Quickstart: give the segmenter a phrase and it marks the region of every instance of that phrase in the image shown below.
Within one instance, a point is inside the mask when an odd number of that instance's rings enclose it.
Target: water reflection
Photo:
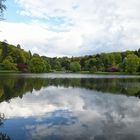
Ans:
[[[6,76],[0,76],[0,102],[4,101],[8,101],[12,98],[14,97],[18,97],[22,98],[23,94],[24,94],[27,92],[31,92],[34,90],[39,90],[44,87],[54,86],[59,87],[64,87],[66,88],[71,87],[76,88],[76,87],[88,89],[93,90],[100,91],[104,93],[120,94],[124,94],[129,96],[134,95],[132,96],[140,97],[140,79],[138,78],[82,78],[78,79],[68,78],[51,78],[47,79],[43,78],[35,78],[19,77],[14,76],[10,77]]]
[[[0,132],[0,140],[10,140],[10,138],[7,134],[3,133]],[[2,113],[0,113],[0,128],[3,124],[5,119],[5,115]]]
[[[50,79],[42,78],[33,78],[17,77],[1,77],[0,86],[0,112],[5,113],[6,120],[2,121],[4,123],[2,127],[0,127],[0,132],[10,138],[16,140],[76,140],[139,140],[140,134],[140,100],[133,96],[125,96],[128,95],[135,95],[135,93],[137,97],[140,90],[140,83],[139,79],[131,78],[126,79],[121,78],[117,79],[113,78],[99,78],[83,78],[79,79],[67,78],[48,78]]]

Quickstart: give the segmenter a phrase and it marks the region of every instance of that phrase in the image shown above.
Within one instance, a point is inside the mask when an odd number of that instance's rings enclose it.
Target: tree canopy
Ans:
[[[134,54],[131,54],[127,56],[126,59],[126,63],[125,61],[126,65],[126,71],[132,73],[137,71],[139,67],[140,63],[140,59],[138,58],[139,57]]]
[[[133,51],[118,52],[106,53],[96,54],[87,56],[75,57],[70,57],[72,58],[66,57],[56,57],[50,58],[52,57],[41,56],[38,54],[32,54],[30,50],[29,51],[25,51],[19,44],[16,46],[9,44],[8,43],[4,41],[5,42],[0,42],[0,70],[18,70],[24,72],[32,72],[37,73],[55,71],[77,72],[82,71],[88,71],[93,73],[96,72],[124,72],[131,73],[140,72],[140,49]]]
[[[70,65],[70,69],[72,72],[76,72],[81,71],[81,65],[77,62],[72,62]]]

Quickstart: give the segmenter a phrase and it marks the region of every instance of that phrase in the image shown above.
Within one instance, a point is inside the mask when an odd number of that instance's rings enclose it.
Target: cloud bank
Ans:
[[[19,23],[20,22],[11,22],[5,21],[0,23],[1,35],[0,40],[7,39],[9,43],[17,44],[20,43],[26,50],[30,49],[33,53],[40,53],[41,55],[54,56],[77,56],[89,54],[93,54],[103,52],[119,51],[130,50],[134,50],[140,48],[140,13],[140,1],[136,0],[124,0],[126,1],[118,0],[117,1],[111,0],[86,0],[88,1],[80,0],[58,0],[60,1],[52,0],[15,0],[15,4],[18,5],[20,10],[17,11],[20,16],[26,17],[30,17],[30,20]]]

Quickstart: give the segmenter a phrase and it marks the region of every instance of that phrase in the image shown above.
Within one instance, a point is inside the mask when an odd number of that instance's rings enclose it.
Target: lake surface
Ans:
[[[113,76],[74,74],[4,74],[0,74],[0,139],[5,140],[140,140],[140,76]]]

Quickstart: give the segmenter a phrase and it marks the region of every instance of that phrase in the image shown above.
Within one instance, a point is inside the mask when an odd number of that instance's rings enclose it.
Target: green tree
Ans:
[[[51,67],[48,61],[44,60],[45,67],[45,71],[48,72],[50,72],[51,68]]]
[[[86,70],[86,55],[84,58],[83,56],[80,60],[81,69],[84,70]]]
[[[70,70],[74,72],[82,71],[81,70],[81,64],[80,66],[79,62],[72,62],[70,65]]]
[[[91,58],[85,61],[85,70],[89,70],[93,68],[93,66],[96,66],[97,62],[96,58]]]
[[[5,59],[2,63],[4,67],[5,70],[17,70],[17,68],[15,64],[11,62],[13,62],[13,61],[11,57],[10,56],[6,58],[8,59]]]
[[[64,70],[70,70],[70,59],[67,57],[63,57],[61,61],[61,65]]]
[[[30,50],[28,51],[29,57],[30,60],[32,58],[32,54]]]
[[[110,65],[109,55],[108,54],[102,53],[101,55],[101,59],[104,65],[105,69],[106,69],[111,66]]]
[[[29,68],[30,72],[37,73],[45,72],[46,70],[46,66],[44,61],[41,57],[37,56],[36,56],[32,57],[32,58],[29,63]]]
[[[4,59],[7,60],[12,63],[14,63],[13,58],[10,56],[8,56]]]
[[[21,49],[21,48],[20,44],[17,44],[17,48],[20,49]]]
[[[139,66],[139,62],[140,63],[139,59],[136,55],[132,54],[130,54],[126,57],[126,60],[125,64],[126,62],[125,68],[126,72],[128,72],[132,73],[137,71]]]
[[[22,60],[24,61],[22,62],[28,64],[31,58],[30,59],[30,55],[29,52],[24,51],[22,52],[23,58]]]
[[[122,57],[120,53],[115,53],[114,55],[115,59],[115,63],[118,64],[120,64],[122,61]]]
[[[113,53],[109,53],[111,54],[108,54],[109,58],[109,67],[111,67],[115,66],[115,55]]]
[[[2,60],[3,60],[7,57],[8,53],[8,45],[6,40],[2,42]]]
[[[53,61],[51,66],[53,70],[60,71],[62,70],[61,64],[59,60],[57,58],[53,58]]]
[[[125,72],[126,71],[125,68],[126,70],[126,65],[127,57],[126,57],[124,58],[123,58],[122,62],[118,65],[118,69],[119,68],[121,72]]]
[[[97,71],[97,70],[96,66],[92,66],[94,67],[90,68],[90,73],[98,72]]]
[[[138,55],[140,58],[140,47],[138,50]]]
[[[14,61],[14,63],[25,63],[26,62],[26,58],[25,53],[24,51],[18,48],[11,46],[9,46],[9,54],[8,55],[12,56],[12,57]],[[28,57],[27,59],[29,59]]]

